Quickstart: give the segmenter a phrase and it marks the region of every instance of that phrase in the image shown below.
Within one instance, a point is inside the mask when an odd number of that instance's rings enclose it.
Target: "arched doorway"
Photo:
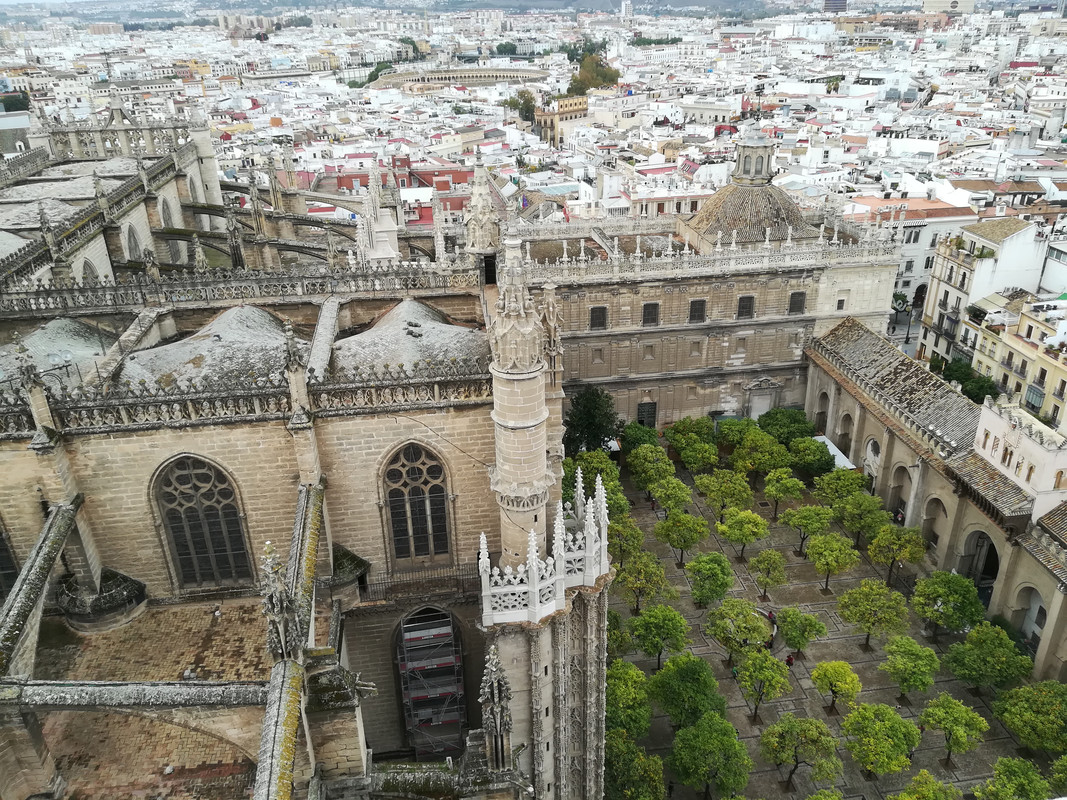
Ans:
[[[881,449],[880,444],[877,440],[872,438],[868,441],[865,449],[862,467],[865,474],[869,476],[873,481],[877,480],[880,469],[880,463]]]
[[[925,282],[916,288],[913,298],[913,308],[922,308],[924,304],[928,286]]]
[[[922,522],[922,529],[923,535],[929,547],[936,548],[941,534],[947,526],[948,517],[947,510],[943,502],[935,496],[927,502]]]
[[[851,453],[852,438],[853,420],[851,415],[846,413],[841,418],[838,425],[837,444],[838,448],[847,456]]]
[[[906,515],[907,503],[912,491],[912,481],[910,472],[906,466],[900,465],[893,470],[890,498],[887,509],[902,519]]]
[[[1033,587],[1024,587],[1019,591],[1015,606],[1018,610],[1014,612],[1012,622],[1019,630],[1024,638],[1024,643],[1031,656],[1035,655],[1040,644],[1043,630],[1047,621],[1047,609],[1041,594]]]
[[[963,555],[957,568],[958,572],[971,579],[977,585],[979,597],[984,605],[988,607],[999,570],[999,555],[990,537],[984,531],[974,531],[968,537]]]
[[[827,414],[829,406],[829,395],[825,392],[821,392],[817,402],[816,412],[814,422],[817,434],[822,434],[825,432],[827,423]]]
[[[461,642],[452,615],[446,611],[431,607],[425,607],[407,616],[402,622],[398,631],[396,650],[405,728],[409,744],[414,750],[417,757],[445,756],[462,750],[465,719],[464,690]]]

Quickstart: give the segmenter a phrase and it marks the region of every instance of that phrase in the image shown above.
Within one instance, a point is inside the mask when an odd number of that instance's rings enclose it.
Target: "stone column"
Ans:
[[[1062,667],[1062,660],[1057,657],[1056,651],[1060,646],[1067,630],[1067,614],[1064,610],[1066,586],[1062,583],[1057,585],[1057,589],[1048,610],[1047,621],[1042,631],[1040,644],[1035,659],[1034,677],[1041,679],[1047,677],[1059,680]]]
[[[928,473],[928,466],[925,461],[919,460],[918,465],[911,476],[912,480],[911,490],[906,501],[906,508],[904,524],[909,527],[915,527],[922,524],[922,509],[918,507],[920,502],[922,489]]]
[[[853,438],[849,458],[852,463],[858,466],[862,465],[864,441],[866,437],[865,432],[865,425],[867,413],[865,407],[857,401],[857,406],[856,417],[852,434]]]

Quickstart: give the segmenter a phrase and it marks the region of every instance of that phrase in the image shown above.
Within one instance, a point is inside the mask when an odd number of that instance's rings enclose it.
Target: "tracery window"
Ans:
[[[448,496],[444,468],[436,456],[421,445],[410,443],[401,448],[389,463],[385,471],[384,484],[394,556],[398,563],[407,565],[446,561],[449,553],[449,529],[447,507]]]
[[[195,456],[182,456],[167,465],[157,483],[157,497],[167,535],[175,560],[179,582],[182,588],[207,588],[231,586],[251,581],[253,577],[245,541],[242,518],[233,486],[221,469]]]

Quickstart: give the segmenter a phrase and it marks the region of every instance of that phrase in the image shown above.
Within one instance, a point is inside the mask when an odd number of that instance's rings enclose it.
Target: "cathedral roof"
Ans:
[[[382,316],[368,329],[337,341],[334,346],[333,365],[345,368],[362,367],[370,365],[397,364],[411,365],[419,361],[443,362],[459,358],[485,360],[489,359],[489,345],[485,331],[457,324],[441,312],[415,300],[404,299]]]
[[[60,318],[46,322],[21,338],[21,344],[26,349],[25,358],[40,371],[48,370],[57,365],[50,356],[58,355],[62,360],[68,352],[71,357],[70,363],[78,365],[84,372],[91,367],[93,358],[100,359],[116,340],[115,335],[74,319]],[[0,346],[0,368],[8,379],[18,375],[18,361],[15,342]],[[77,383],[72,373],[67,384]],[[58,371],[61,378],[64,372]]]
[[[784,190],[774,185],[743,185],[732,182],[708,199],[697,214],[688,223],[689,227],[708,239],[714,239],[719,231],[723,232],[723,242],[730,242],[733,230],[737,230],[737,243],[765,242],[767,228],[771,228],[770,241],[785,241],[792,226],[792,239],[806,239],[818,237],[818,229],[805,222],[800,210]]]
[[[128,380],[134,383],[144,380],[151,385],[159,381],[167,385],[177,381],[204,380],[246,382],[250,375],[267,376],[284,371],[287,359],[285,324],[270,312],[254,306],[237,306],[221,313],[192,335],[176,341],[133,353],[126,359],[115,379],[120,383]],[[307,342],[297,337],[296,346],[306,356]]]

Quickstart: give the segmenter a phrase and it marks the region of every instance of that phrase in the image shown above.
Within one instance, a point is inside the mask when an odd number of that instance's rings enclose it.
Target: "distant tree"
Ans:
[[[903,595],[888,588],[880,581],[866,578],[856,587],[844,593],[838,600],[838,610],[842,619],[855,625],[866,634],[864,645],[869,646],[871,636],[902,634],[907,629],[907,605]]]
[[[970,684],[977,689],[984,687],[1001,688],[1030,674],[1033,668],[1033,660],[1021,652],[1004,629],[986,622],[982,622],[970,630],[965,641],[951,644],[944,658],[944,664],[956,678]]]
[[[743,559],[746,546],[765,537],[769,531],[767,521],[754,512],[735,508],[728,508],[725,513],[723,522],[717,524],[717,534],[733,544],[741,546],[739,557]]]
[[[747,786],[750,773],[754,765],[743,742],[739,739],[736,729],[721,716],[715,713],[707,713],[696,724],[682,729],[676,734],[671,754],[668,759],[669,766],[680,782],[695,789],[704,788],[705,798],[712,787],[720,794],[732,794],[743,790]]]
[[[632,641],[619,613],[610,608],[607,613],[607,643],[608,657],[613,660],[621,657],[633,651]]]
[[[718,423],[717,441],[722,445],[728,447],[737,447],[749,432],[759,429],[757,422],[749,418],[740,419],[725,419]]]
[[[793,459],[786,447],[777,442],[775,438],[766,432],[757,429],[749,432],[731,454],[731,464],[736,471],[745,474],[751,473],[766,474],[772,470],[789,467]]]
[[[686,468],[693,473],[704,472],[715,466],[718,462],[717,446],[700,441],[696,436],[691,435],[682,439],[682,446],[679,450],[679,456]]]
[[[707,538],[709,534],[709,524],[703,517],[698,517],[682,512],[670,512],[665,519],[656,523],[653,530],[653,534],[657,540],[669,545],[678,552],[678,564],[684,566],[686,552]]]
[[[676,729],[693,725],[707,713],[715,713],[725,718],[726,710],[726,700],[719,692],[719,688],[711,667],[700,657],[691,653],[685,652],[673,656],[648,680],[648,694],[670,719]]]
[[[917,564],[924,560],[926,549],[925,541],[919,528],[906,528],[888,524],[875,534],[868,547],[868,554],[872,562],[887,566],[886,586],[891,586],[893,568],[898,562]]]
[[[685,567],[692,587],[692,599],[697,606],[705,606],[722,600],[734,583],[735,577],[727,557],[719,552],[697,554]]]
[[[647,492],[654,483],[675,477],[675,468],[665,450],[657,444],[642,444],[630,452],[626,459],[626,463],[636,487],[641,490]]]
[[[859,554],[847,538],[835,532],[812,536],[808,546],[807,557],[812,563],[818,573],[825,575],[824,589],[828,591],[830,577],[846,571],[855,566],[859,560]]]
[[[980,601],[974,582],[962,575],[941,571],[936,571],[928,577],[917,581],[912,599],[912,607],[918,617],[932,625],[932,635],[935,640],[940,627],[954,632],[977,625],[985,617],[985,608]]]
[[[788,448],[793,458],[793,467],[802,477],[809,481],[834,469],[835,462],[834,457],[825,443],[810,437],[801,437],[793,440],[789,443]]]
[[[630,557],[625,564],[617,569],[614,585],[623,591],[627,597],[633,600],[633,612],[639,614],[642,600],[673,597],[673,591],[666,579],[664,567],[658,558],[650,552],[641,550]]]
[[[650,486],[649,490],[655,500],[668,514],[684,512],[685,508],[692,502],[692,489],[682,481],[674,477],[670,477],[658,481]]]
[[[815,425],[808,421],[803,410],[799,409],[791,409],[777,408],[764,413],[758,418],[757,423],[760,428],[771,435],[781,444],[787,446],[795,439],[814,436],[815,430]]]
[[[16,92],[0,95],[0,102],[2,102],[4,112],[28,111],[30,107],[30,98],[27,92],[23,91]]]
[[[891,516],[883,507],[882,498],[864,493],[855,493],[834,504],[835,517],[839,520],[844,528],[854,536],[854,546],[859,547],[860,538],[866,537],[869,541],[878,532],[891,523]]]
[[[889,796],[889,800],[962,800],[962,792],[951,784],[945,784],[936,779],[932,774],[925,770],[920,770],[918,774],[914,776],[908,785],[899,793]]]
[[[657,658],[657,670],[662,666],[662,652],[676,653],[682,651],[691,641],[688,636],[689,625],[681,614],[669,606],[660,604],[649,608],[629,620],[629,631],[637,648],[646,655]]]
[[[310,16],[302,15],[290,19],[287,23],[287,27],[312,27],[313,21]]]
[[[581,61],[581,65],[577,74],[572,77],[566,94],[577,96],[585,95],[589,89],[615,85],[618,81],[620,75],[619,71],[611,68],[606,65],[599,55],[593,54],[588,54]]]
[[[760,705],[765,700],[775,700],[791,690],[788,677],[789,669],[787,665],[763,648],[757,648],[746,653],[738,670],[737,680],[743,696],[753,704],[753,719],[757,716]]]
[[[1046,750],[1057,755],[1067,750],[1067,684],[1049,680],[1030,685],[1026,685],[1004,692],[993,706],[994,713],[1004,724],[1025,746],[1035,750]]]
[[[608,552],[617,567],[622,566],[627,559],[643,548],[644,533],[637,525],[632,516],[628,515],[618,520],[609,521],[608,534]]]
[[[665,800],[665,788],[663,778],[663,764],[658,756],[650,755],[620,729],[606,730],[605,741],[604,793],[604,800]]]
[[[800,537],[798,551],[800,555],[804,556],[805,543],[811,536],[822,535],[828,531],[833,518],[833,513],[831,509],[814,505],[808,505],[787,509],[782,512],[780,521],[785,525],[797,531]]]
[[[801,766],[811,767],[811,780],[818,782],[833,781],[842,774],[843,766],[837,755],[837,744],[835,736],[825,722],[812,718],[797,717],[790,712],[785,714],[775,723],[766,728],[760,737],[760,754],[765,760],[777,766],[787,766],[789,770],[786,780],[786,785],[791,785],[794,775]]]
[[[835,469],[830,472],[815,478],[813,494],[816,499],[825,506],[833,507],[837,503],[854,494],[864,491],[868,485],[868,478],[863,474],[853,470]]]
[[[639,739],[647,735],[651,724],[651,709],[648,692],[648,682],[644,672],[634,665],[620,659],[615,659],[606,670],[606,713],[605,726],[607,730],[616,729],[625,730],[631,739]]]
[[[1050,785],[1041,775],[1036,766],[1030,762],[1020,758],[998,758],[993,767],[993,777],[983,785],[973,787],[972,791],[977,800],[1046,800],[1049,796]]]
[[[946,761],[950,763],[953,753],[965,753],[975,748],[981,743],[983,735],[989,730],[989,725],[984,718],[970,707],[943,691],[938,697],[928,702],[919,719],[920,724],[932,729],[943,731],[946,741]]]
[[[725,598],[718,607],[709,611],[705,632],[717,641],[728,652],[728,660],[732,662],[734,657],[761,646],[770,638],[772,631],[768,622],[757,610],[754,604],[741,598]]]
[[[683,443],[693,437],[702,442],[713,445],[717,440],[717,435],[714,418],[706,416],[700,417],[686,417],[679,420],[664,430],[664,436],[676,450],[681,450]]]
[[[801,655],[813,639],[827,635],[827,628],[815,615],[805,613],[796,607],[787,607],[779,610],[775,621],[782,639],[790,649]]]
[[[828,710],[832,714],[839,699],[848,704],[852,704],[862,689],[862,685],[859,678],[849,664],[844,661],[827,661],[818,663],[811,673],[811,679],[818,692],[831,695],[831,704]]]
[[[751,559],[748,565],[749,572],[761,593],[763,598],[767,599],[768,591],[786,584],[785,559],[782,552],[769,548],[761,551]]]
[[[658,446],[659,444],[657,431],[653,428],[648,427],[636,422],[630,422],[623,429],[621,446],[623,453],[627,455],[642,445],[647,445]]]
[[[898,684],[902,695],[906,695],[908,691],[927,691],[934,683],[934,677],[940,667],[940,662],[934,650],[923,646],[910,637],[902,635],[890,637],[885,647],[886,661],[879,665],[879,670],[884,671]]]
[[[845,745],[856,762],[869,774],[882,775],[901,772],[911,765],[910,755],[920,743],[920,732],[912,722],[905,720],[887,704],[861,704],[842,721],[842,732],[846,735]]]
[[[992,397],[995,401],[1001,394],[999,386],[990,377],[976,375],[961,386],[961,392],[970,399],[978,404],[984,403],[986,396]]]
[[[804,485],[800,480],[793,477],[790,469],[786,468],[773,469],[766,475],[764,493],[766,498],[774,502],[773,513],[773,519],[777,521],[779,502],[783,500],[798,500],[803,497]]]
[[[512,42],[500,42],[495,48],[497,55],[515,55],[518,48],[516,44]]]
[[[704,496],[709,507],[719,517],[719,522],[723,522],[727,508],[749,509],[753,501],[753,493],[745,478],[738,473],[727,469],[717,469],[710,473],[694,476],[694,483],[697,490]]]
[[[573,457],[582,450],[591,451],[602,449],[606,441],[619,435],[623,426],[615,409],[614,399],[608,392],[600,387],[586,386],[571,398],[571,406],[564,416],[564,429],[563,442],[566,454]]]

